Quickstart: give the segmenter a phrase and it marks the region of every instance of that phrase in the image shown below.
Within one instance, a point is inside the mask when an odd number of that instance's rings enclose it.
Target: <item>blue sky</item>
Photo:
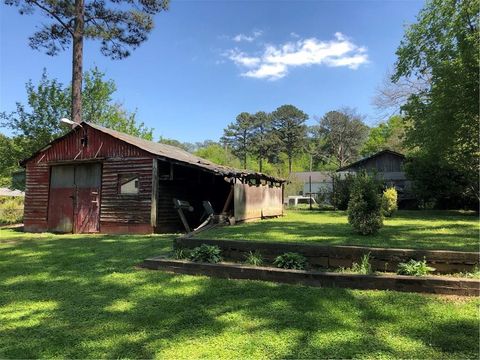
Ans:
[[[355,108],[366,117],[366,121],[370,126],[378,122],[378,116],[371,104],[375,90],[395,61],[395,51],[403,35],[405,26],[415,21],[416,15],[423,5],[423,1],[305,1],[292,2],[256,1],[172,1],[170,11],[155,16],[156,27],[147,41],[127,59],[116,61],[102,57],[95,42],[86,42],[83,68],[97,66],[116,82],[118,90],[115,96],[129,110],[138,109],[138,119],[155,128],[155,138],[162,136],[190,142],[220,138],[224,127],[241,112],[271,111],[283,104],[293,104],[309,114],[311,123],[327,111],[346,106]],[[28,47],[28,39],[37,25],[47,20],[38,13],[32,16],[20,16],[15,9],[0,4],[0,111],[14,111],[16,101],[25,102],[25,82],[31,79],[36,83],[45,67],[50,75],[65,83],[71,80],[71,50],[53,58]]]

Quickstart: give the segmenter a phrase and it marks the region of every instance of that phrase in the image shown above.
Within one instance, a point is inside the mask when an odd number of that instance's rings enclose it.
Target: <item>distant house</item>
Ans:
[[[215,213],[233,216],[238,221],[281,215],[283,211],[283,185],[285,181],[265,174],[218,165],[173,146],[148,141],[94,124],[83,122],[65,135],[53,141],[22,162],[26,170],[26,189],[24,221],[26,231],[36,232],[43,231],[86,233],[92,232],[113,233],[145,233],[178,231],[184,227],[174,206],[174,199],[184,201],[187,221],[193,228],[202,222],[205,202],[209,202]],[[194,208],[188,207],[186,201]]]
[[[348,173],[356,173],[364,170],[371,174],[375,174],[377,178],[383,181],[388,186],[394,186],[398,192],[400,199],[407,199],[411,198],[411,181],[407,180],[403,167],[405,159],[404,154],[389,150],[383,150],[379,152],[359,160],[348,165],[340,168],[337,171],[340,175]]]
[[[292,177],[296,180],[303,183],[302,195],[315,195],[321,192],[324,193],[331,193],[333,188],[332,173],[327,171],[315,171],[311,172],[296,172],[292,173]]]

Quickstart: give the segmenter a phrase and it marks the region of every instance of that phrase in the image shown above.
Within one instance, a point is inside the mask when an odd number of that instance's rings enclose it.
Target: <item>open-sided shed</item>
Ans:
[[[226,213],[240,221],[283,214],[283,188],[284,180],[263,174],[219,165],[193,155],[177,147],[145,140],[94,124],[83,122],[68,133],[52,142],[21,163],[26,168],[26,182],[24,224],[26,231],[38,232],[45,231],[82,233],[89,232],[116,233],[144,233],[177,231],[183,228],[173,203],[174,198],[188,201],[195,210],[186,213],[188,222],[193,226],[197,226],[204,211],[202,201],[209,201],[216,213]]]

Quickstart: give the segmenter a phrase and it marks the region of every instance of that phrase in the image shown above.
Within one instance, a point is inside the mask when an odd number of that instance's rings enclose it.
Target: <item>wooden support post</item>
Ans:
[[[232,184],[230,191],[223,208],[222,211],[222,215],[224,212],[225,214],[228,209],[233,198],[234,192],[234,187]]]
[[[158,159],[154,158],[156,159],[153,159],[152,168],[152,179],[151,202],[151,225],[153,229],[153,231],[156,231],[157,223],[157,211],[159,183],[158,164]]]

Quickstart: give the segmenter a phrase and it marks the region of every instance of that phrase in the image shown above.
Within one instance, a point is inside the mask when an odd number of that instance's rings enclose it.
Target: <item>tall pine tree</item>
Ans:
[[[307,129],[305,123],[308,118],[307,114],[292,105],[283,105],[276,109],[272,114],[272,123],[281,145],[282,149],[286,154],[288,158],[288,165],[289,173],[292,173],[292,165],[294,156],[302,150],[303,146],[303,141],[306,137]]]
[[[5,4],[18,7],[20,14],[31,14],[36,10],[40,10],[51,22],[42,23],[40,29],[31,36],[29,40],[30,46],[35,49],[43,49],[49,55],[53,56],[64,50],[72,43],[72,81],[71,104],[71,117],[74,122],[82,122],[82,97],[83,45],[84,39],[100,40],[102,54],[113,59],[120,59],[130,55],[130,49],[134,49],[146,40],[154,25],[153,16],[161,11],[168,9],[169,0],[114,0],[110,1],[84,0],[4,0]]]

